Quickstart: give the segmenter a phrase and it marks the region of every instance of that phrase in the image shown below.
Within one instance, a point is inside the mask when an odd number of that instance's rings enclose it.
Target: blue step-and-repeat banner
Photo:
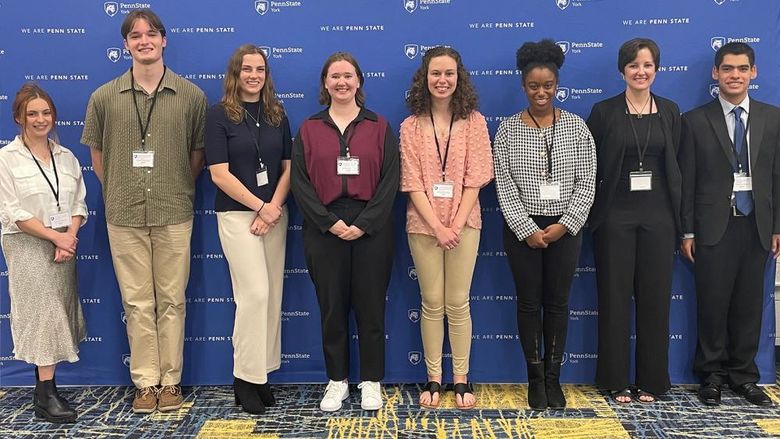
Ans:
[[[641,35],[655,39],[662,49],[662,62],[653,91],[674,100],[684,112],[713,98],[718,92],[710,74],[715,48],[730,40],[749,42],[756,50],[759,76],[751,85],[752,96],[779,105],[780,68],[777,63],[780,3],[774,0],[538,0],[534,1],[496,0],[482,2],[461,0],[339,0],[319,1],[211,0],[127,2],[37,0],[0,0],[0,146],[9,143],[17,132],[10,113],[15,93],[24,81],[35,80],[51,93],[58,107],[57,131],[63,144],[73,150],[81,161],[87,186],[90,219],[81,231],[78,261],[80,296],[88,327],[88,337],[81,345],[80,362],[58,368],[58,381],[65,384],[129,384],[129,353],[120,296],[110,257],[100,187],[91,167],[89,150],[79,143],[87,101],[93,89],[126,71],[131,63],[120,34],[120,24],[131,8],[150,7],[160,15],[168,29],[165,64],[206,91],[210,104],[219,101],[227,58],[240,44],[253,43],[268,50],[273,78],[294,130],[307,116],[320,110],[317,101],[320,69],[325,58],[334,51],[352,51],[364,70],[368,107],[386,116],[396,130],[408,113],[403,99],[423,53],[433,45],[451,45],[460,51],[479,93],[481,110],[493,135],[500,121],[527,106],[515,65],[515,51],[524,41],[554,38],[566,52],[566,62],[561,72],[557,105],[586,118],[593,104],[619,92],[625,87],[616,69],[617,50],[624,41]],[[227,264],[218,241],[213,203],[215,189],[205,171],[198,182],[187,305],[184,384],[226,384],[232,379],[232,333],[234,306]],[[492,184],[481,192],[484,226],[471,296],[473,323],[472,379],[476,382],[521,382],[527,380],[517,333],[514,289],[501,241],[502,217]],[[291,202],[284,290],[282,368],[270,376],[273,382],[324,382],[318,306],[303,257],[300,214]],[[397,243],[392,279],[386,302],[387,382],[425,381],[420,332],[420,298],[416,275],[403,230],[406,197],[398,195],[395,212]],[[569,336],[562,376],[565,382],[588,383],[594,379],[597,350],[597,310],[595,274],[590,237],[587,233],[571,296]],[[674,383],[696,382],[691,370],[696,341],[695,298],[691,265],[677,258],[672,295],[669,368]],[[0,263],[0,386],[32,385],[32,366],[13,360],[6,267]],[[763,327],[758,361],[763,382],[774,382],[774,322],[773,265],[768,262]]]

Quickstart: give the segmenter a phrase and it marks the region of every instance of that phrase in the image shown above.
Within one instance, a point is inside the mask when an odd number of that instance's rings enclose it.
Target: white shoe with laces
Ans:
[[[357,386],[361,391],[361,408],[364,410],[377,410],[381,409],[383,405],[380,382],[364,381]]]
[[[340,410],[342,407],[342,402],[349,397],[349,390],[348,383],[343,381],[336,381],[330,380],[325,390],[324,396],[320,404],[320,410],[327,412],[332,412]]]

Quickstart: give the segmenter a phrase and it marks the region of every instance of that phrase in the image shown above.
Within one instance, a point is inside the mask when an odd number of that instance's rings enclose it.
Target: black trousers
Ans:
[[[568,324],[569,295],[582,243],[581,232],[574,236],[568,233],[545,249],[534,249],[518,239],[505,223],[503,239],[517,294],[517,317],[519,337],[527,363],[537,363],[547,357],[559,363],[565,348]],[[541,229],[556,223],[560,217],[547,217],[535,216],[531,217]]]
[[[322,234],[316,226],[304,222],[303,231],[305,257],[310,276],[314,284],[320,308],[323,350],[328,378],[337,382],[349,377],[349,314],[353,310],[358,330],[361,381],[382,381],[385,371],[385,312],[386,294],[390,278],[393,255],[393,231],[392,222],[389,218],[384,227],[372,236],[364,235],[355,241],[345,241],[328,232]],[[334,213],[349,225],[359,214],[366,203],[342,198],[328,206],[328,210]]]
[[[656,394],[666,393],[671,386],[668,370],[669,332],[669,320],[676,231],[673,214],[663,182],[654,180],[655,191],[629,193],[628,188],[616,195],[605,220],[594,233],[594,252],[597,274],[599,319],[598,324],[598,354],[596,380],[597,385],[608,390],[617,391],[630,386],[630,344],[632,311],[635,311],[636,327],[636,348],[635,353],[636,375],[635,385],[641,389]]]
[[[763,278],[768,254],[761,244],[753,214],[746,217],[731,217],[721,241],[712,246],[696,245],[695,260],[698,341],[694,365],[694,370],[705,383],[740,385],[759,380],[759,372],[754,360],[758,349],[762,316],[763,292]]]

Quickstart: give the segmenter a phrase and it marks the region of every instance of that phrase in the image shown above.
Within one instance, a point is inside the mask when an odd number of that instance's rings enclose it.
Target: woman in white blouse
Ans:
[[[566,400],[559,383],[561,365],[567,333],[569,292],[579,256],[582,239],[580,231],[586,220],[593,200],[596,166],[594,141],[584,121],[576,115],[555,107],[559,70],[564,60],[564,52],[551,40],[543,40],[537,43],[527,42],[517,52],[517,67],[522,73],[522,86],[528,101],[528,108],[500,123],[494,143],[494,163],[498,200],[505,218],[504,243],[516,288],[519,336],[526,360],[528,373],[528,402],[532,409],[565,408]]]
[[[36,416],[55,423],[75,422],[77,414],[58,393],[54,379],[55,365],[61,361],[78,362],[78,344],[86,337],[85,326],[78,296],[75,257],[78,243],[77,232],[86,219],[85,189],[79,163],[71,151],[49,138],[56,120],[56,109],[50,96],[36,84],[25,84],[18,92],[12,107],[13,118],[20,127],[21,134],[0,150],[0,221],[2,225],[2,248],[8,269],[12,337],[14,345],[14,358],[36,365],[36,382],[33,403]]]

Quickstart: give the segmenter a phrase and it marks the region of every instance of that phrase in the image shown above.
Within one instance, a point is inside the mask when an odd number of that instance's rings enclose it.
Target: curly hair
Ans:
[[[453,48],[441,46],[437,46],[426,51],[420,66],[413,76],[411,88],[406,99],[407,106],[414,115],[421,115],[429,113],[431,108],[431,96],[428,86],[428,71],[431,60],[436,57],[448,56],[456,61],[457,67],[457,80],[456,87],[449,105],[452,112],[459,119],[467,119],[472,111],[476,110],[478,106],[478,98],[468,72],[463,65],[460,54]]]
[[[355,97],[356,104],[362,108],[365,104],[365,94],[363,90],[364,80],[364,76],[356,59],[349,52],[336,52],[328,57],[325,62],[321,71],[320,79],[319,102],[322,105],[330,106],[331,102],[331,96],[325,87],[325,83],[329,67],[334,63],[340,61],[345,61],[351,64],[354,68],[359,81],[360,87],[356,90]]]
[[[559,74],[559,68],[563,65],[565,57],[561,48],[552,39],[544,39],[538,42],[526,42],[516,51],[516,62],[518,70],[522,72],[523,79],[525,78],[528,72],[538,67],[543,67],[552,71],[557,81]]]
[[[240,96],[240,76],[242,68],[243,59],[244,55],[260,54],[263,58],[265,63],[265,79],[260,98],[263,106],[265,119],[271,126],[279,126],[285,114],[284,109],[276,95],[267,56],[261,48],[248,44],[237,48],[229,59],[224,81],[224,94],[220,101],[229,120],[238,125],[244,118],[244,110]]]

